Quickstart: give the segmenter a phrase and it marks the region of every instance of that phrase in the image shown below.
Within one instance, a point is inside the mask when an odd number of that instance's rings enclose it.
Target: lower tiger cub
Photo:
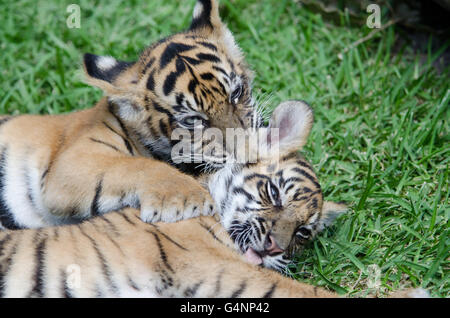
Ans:
[[[324,201],[315,173],[308,162],[295,151],[306,143],[313,119],[311,109],[302,102],[287,102],[276,108],[269,127],[279,129],[279,141],[275,144],[271,138],[264,138],[260,147],[267,147],[269,155],[250,165],[230,165],[216,172],[208,181],[209,188],[218,208],[216,216],[204,216],[175,223],[148,224],[141,221],[138,210],[129,208],[97,217],[80,224],[34,230],[6,231],[0,233],[0,295],[6,297],[257,297],[337,297],[335,293],[316,287],[300,283],[269,269],[284,270],[288,262],[289,254],[312,238],[346,209],[343,205]],[[417,291],[402,296],[414,297],[424,295]],[[280,158],[270,151],[279,146]]]

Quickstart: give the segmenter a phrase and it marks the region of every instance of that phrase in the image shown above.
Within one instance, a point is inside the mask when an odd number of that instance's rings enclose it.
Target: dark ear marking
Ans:
[[[115,80],[118,75],[127,69],[135,63],[129,62],[120,61],[108,56],[98,56],[87,52],[84,56],[84,64],[87,74],[91,77],[111,83]]]
[[[190,30],[194,30],[199,28],[208,27],[213,28],[213,25],[211,20],[212,10],[212,0],[198,0],[196,5],[195,5],[192,22],[191,23]]]

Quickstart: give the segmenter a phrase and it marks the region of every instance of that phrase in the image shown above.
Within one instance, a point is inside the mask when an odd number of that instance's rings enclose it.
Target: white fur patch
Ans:
[[[117,65],[117,61],[112,57],[108,56],[101,56],[97,58],[96,63],[97,67],[104,71],[108,71],[109,70]]]
[[[24,165],[27,161],[27,157],[31,157],[31,153],[23,153],[18,150],[8,152],[7,163],[7,167],[4,168],[6,172],[5,181],[6,186],[4,189],[3,198],[13,212],[15,221],[20,225],[29,228],[37,228],[45,225],[39,212],[39,206],[34,206],[30,200],[28,190],[34,195],[33,199],[34,203],[42,204],[41,202],[40,195],[36,188],[39,189],[40,183],[36,181],[38,172],[31,166]]]
[[[202,15],[204,8],[203,9],[203,4],[201,2],[197,2],[197,3],[194,8],[193,15],[193,19],[197,19],[198,18]]]
[[[231,31],[226,27],[224,27],[223,30],[223,40],[225,44],[226,47],[231,55],[235,58],[241,58],[242,56],[242,52],[238,45],[236,43],[233,35]]]

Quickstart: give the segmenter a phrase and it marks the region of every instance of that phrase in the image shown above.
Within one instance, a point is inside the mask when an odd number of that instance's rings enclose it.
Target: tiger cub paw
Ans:
[[[212,215],[214,212],[214,203],[209,193],[202,188],[182,189],[178,188],[170,191],[155,193],[149,193],[141,203],[141,220],[147,223],[165,222],[169,223],[204,215]]]

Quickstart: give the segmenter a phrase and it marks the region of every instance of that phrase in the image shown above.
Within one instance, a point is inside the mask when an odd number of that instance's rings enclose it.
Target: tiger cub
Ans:
[[[47,226],[75,223],[87,218],[128,207],[139,209],[143,220],[149,222],[163,221],[170,222],[194,216],[212,214],[213,201],[207,191],[192,177],[168,164],[172,159],[171,152],[176,143],[170,136],[175,129],[182,128],[189,132],[199,127],[219,129],[225,133],[226,128],[245,128],[260,125],[260,116],[256,114],[251,91],[252,75],[230,31],[220,19],[217,0],[199,0],[195,6],[190,29],[161,40],[145,49],[137,62],[123,62],[108,56],[84,55],[84,69],[89,83],[102,89],[106,95],[93,108],[65,115],[1,117],[0,122],[0,229],[38,228]],[[203,157],[210,166],[220,167],[220,157]],[[179,168],[191,172],[201,166],[202,162],[183,165]]]
[[[235,164],[222,168],[209,179],[209,188],[216,203],[218,213],[214,216],[203,216],[174,223],[147,224],[141,221],[138,210],[129,208],[97,217],[80,224],[33,230],[8,231],[0,232],[0,295],[4,297],[262,297],[336,297],[337,295],[324,289],[300,283],[269,269],[285,270],[290,254],[312,238],[346,209],[344,205],[324,201],[318,180],[311,166],[296,150],[305,144],[312,124],[312,111],[302,102],[286,102],[275,110],[270,126],[280,129],[280,137],[276,145],[266,137],[260,146],[272,149],[279,147],[280,158],[270,151],[267,156],[250,165]],[[400,296],[423,296],[421,289]]]

